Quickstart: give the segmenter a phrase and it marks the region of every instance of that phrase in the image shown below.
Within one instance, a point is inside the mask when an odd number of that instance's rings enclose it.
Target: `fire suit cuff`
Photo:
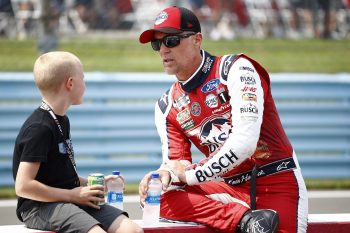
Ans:
[[[186,180],[187,184],[190,185],[197,185],[199,183],[197,179],[195,174],[195,170],[188,170],[185,172]]]

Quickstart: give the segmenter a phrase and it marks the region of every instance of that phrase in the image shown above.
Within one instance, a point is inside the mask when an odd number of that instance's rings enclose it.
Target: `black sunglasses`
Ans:
[[[180,39],[183,38],[187,38],[193,35],[195,35],[195,33],[187,33],[189,34],[179,35],[167,35],[160,39],[155,39],[151,41],[151,43],[153,50],[158,51],[160,50],[162,42],[166,47],[171,48],[178,46],[180,43]]]

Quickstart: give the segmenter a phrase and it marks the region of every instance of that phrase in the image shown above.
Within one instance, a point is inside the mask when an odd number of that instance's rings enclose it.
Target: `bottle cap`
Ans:
[[[152,173],[151,176],[151,178],[159,178],[160,177],[159,173]]]
[[[120,171],[112,171],[112,175],[120,175]]]

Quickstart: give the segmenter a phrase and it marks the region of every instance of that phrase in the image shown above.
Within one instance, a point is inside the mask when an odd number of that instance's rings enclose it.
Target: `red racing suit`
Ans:
[[[202,63],[195,73],[185,82],[176,81],[171,87],[158,101],[155,108],[155,122],[162,144],[163,163],[169,160],[179,160],[188,165],[185,173],[188,184],[162,194],[161,209],[161,216],[168,219],[186,221],[198,222],[219,230],[223,232],[234,232],[242,216],[250,207],[250,185],[251,171],[255,165],[258,167],[256,185],[256,191],[257,209],[268,208],[276,210],[280,217],[279,232],[306,232],[308,206],[305,186],[295,154],[281,124],[271,93],[269,76],[265,69],[254,60],[242,54],[215,57],[202,50]],[[191,144],[196,146],[205,158],[197,163],[193,163],[192,159]],[[174,184],[179,186],[173,173]]]

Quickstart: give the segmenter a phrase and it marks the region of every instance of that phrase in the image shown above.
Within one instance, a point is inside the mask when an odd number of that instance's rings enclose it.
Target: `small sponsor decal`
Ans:
[[[187,108],[183,110],[182,111],[177,113],[177,115],[176,120],[181,124],[190,119],[190,113],[188,109]]]
[[[240,65],[239,70],[244,70],[254,73],[255,72],[253,68],[245,66],[241,66]]]
[[[195,102],[191,104],[191,109],[190,107],[191,114],[195,116],[199,116],[201,112],[201,108],[198,102]]]
[[[213,114],[223,111],[230,107],[230,104],[228,104],[220,106],[220,108],[218,108],[212,111]]]
[[[256,102],[257,101],[257,97],[256,94],[248,93],[244,93],[242,96],[242,100],[247,101],[252,101]]]
[[[243,114],[245,113],[249,113],[258,114],[258,108],[254,105],[250,103],[246,105],[245,105],[240,108],[240,112]]]
[[[229,101],[230,98],[227,91],[223,91],[223,92],[218,93],[218,97],[221,104],[223,104]]]
[[[242,88],[241,91],[242,92],[256,92],[257,88],[253,87],[246,86]]]
[[[195,125],[195,123],[193,119],[189,119],[191,120],[184,122],[186,123],[181,124],[181,128],[186,131],[194,127]]]
[[[256,84],[256,80],[255,79],[251,74],[247,73],[245,74],[244,74],[240,77],[240,81],[245,84],[248,85],[254,85]]]
[[[187,106],[190,102],[189,96],[187,94],[183,94],[181,95],[176,99],[175,99],[173,104],[174,108],[178,109],[182,109],[180,108]]]
[[[202,68],[202,72],[205,73],[207,73],[209,71],[214,60],[212,58],[208,57],[207,57],[205,62]]]
[[[206,96],[205,104],[210,108],[215,108],[218,106],[218,102],[217,98],[218,100],[217,96],[214,95],[214,94],[210,94]]]
[[[241,116],[241,120],[244,121],[256,122],[258,119],[258,117],[256,116]]]
[[[211,80],[204,85],[201,90],[204,93],[208,93],[214,90],[219,86],[220,82],[220,81],[218,78],[216,79]]]

